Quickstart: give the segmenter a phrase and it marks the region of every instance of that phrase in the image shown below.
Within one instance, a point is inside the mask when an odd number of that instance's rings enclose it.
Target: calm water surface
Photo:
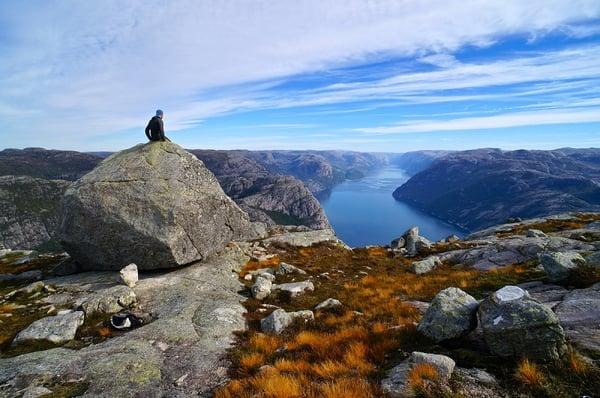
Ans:
[[[404,203],[396,201],[392,195],[393,191],[405,182],[409,177],[403,170],[394,166],[387,166],[375,173],[358,180],[347,181],[335,187],[329,196],[321,199],[321,204],[338,236],[349,245],[355,247],[378,244],[387,244],[393,239],[399,236],[409,228],[415,225],[419,226],[420,234],[432,240],[439,240],[451,234],[455,234],[461,237],[465,236],[465,231],[426,214]]]

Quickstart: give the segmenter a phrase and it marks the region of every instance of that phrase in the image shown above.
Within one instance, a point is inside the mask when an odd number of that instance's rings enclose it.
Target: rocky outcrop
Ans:
[[[435,341],[438,342],[464,336],[475,328],[477,324],[476,316],[478,303],[473,297],[458,288],[450,287],[439,292],[432,301],[418,326],[418,331]]]
[[[600,169],[599,165],[600,149],[590,149],[543,151],[503,151],[496,149],[480,149],[452,153],[436,161],[429,167],[414,176],[394,192],[395,199],[407,202],[440,218],[472,231],[501,223],[511,217],[531,218],[569,211],[600,211]]]
[[[550,308],[532,299],[527,292],[517,286],[506,286],[493,294],[479,305],[478,315],[485,340],[492,353],[502,357],[525,357],[539,361],[558,360],[565,351],[566,347],[565,335],[558,318]]]
[[[57,249],[56,232],[59,221],[58,210],[62,196],[70,184],[68,181],[50,180],[25,176],[1,176],[0,181],[0,249],[5,248],[31,249],[38,248]]]
[[[60,233],[61,243],[71,256],[86,269],[109,269],[118,270],[130,263],[136,263],[141,270],[177,267],[201,260],[221,249],[227,242],[250,235],[250,223],[246,214],[224,193],[212,173],[195,157],[178,146],[167,141],[140,145],[113,155],[102,162],[99,166],[72,185],[66,192],[62,202]]]
[[[445,252],[438,255],[441,260],[453,264],[461,264],[468,265],[481,270],[488,270],[512,264],[521,263],[532,260],[537,260],[540,254],[547,252],[570,251],[587,251],[595,249],[592,244],[578,240],[558,236],[532,237],[510,234],[504,237],[499,237],[494,234],[482,236],[478,234],[473,237],[478,238],[467,241],[473,247]]]

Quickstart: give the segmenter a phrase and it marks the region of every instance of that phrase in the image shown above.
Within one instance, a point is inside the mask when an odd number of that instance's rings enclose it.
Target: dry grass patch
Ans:
[[[278,305],[289,311],[311,309],[327,298],[335,298],[343,302],[343,308],[315,313],[315,322],[294,325],[280,335],[270,336],[259,332],[259,322],[267,313],[258,311],[262,303],[252,299],[246,301],[247,315],[251,330],[240,335],[238,344],[232,353],[233,366],[231,370],[232,382],[218,391],[215,397],[294,397],[296,393],[303,397],[363,397],[382,396],[378,386],[383,370],[404,356],[398,349],[408,352],[417,349],[434,349],[431,343],[415,331],[421,317],[420,312],[406,301],[413,300],[430,300],[438,291],[451,286],[458,286],[476,295],[505,285],[517,283],[530,279],[536,273],[534,264],[517,265],[486,273],[466,268],[441,267],[425,275],[416,275],[410,272],[410,264],[416,259],[395,258],[394,253],[380,247],[349,250],[334,245],[320,244],[311,247],[276,249],[277,259],[302,268],[308,275],[278,277],[278,283],[292,278],[303,280],[311,276],[316,290],[291,299],[281,295],[270,295],[263,303]],[[264,268],[265,263],[248,262],[240,276],[253,269]],[[270,365],[267,369],[258,370],[262,365]],[[421,378],[425,381],[428,376],[424,371]]]
[[[439,377],[438,371],[433,365],[426,363],[421,363],[414,366],[409,373],[408,378],[408,386],[417,392],[422,391],[426,388],[428,383],[434,383],[438,381]]]

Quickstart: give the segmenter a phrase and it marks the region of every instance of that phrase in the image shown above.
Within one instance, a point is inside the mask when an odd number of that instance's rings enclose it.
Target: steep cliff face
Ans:
[[[530,218],[568,211],[600,211],[600,154],[597,150],[515,151],[506,152],[494,149],[482,149],[451,154],[436,161],[428,168],[414,176],[393,193],[396,199],[411,203],[430,213],[471,230],[476,230],[500,223],[512,217]]]
[[[0,248],[36,249],[40,247],[50,249],[58,248],[55,233],[58,222],[57,210],[62,196],[64,192],[71,183],[67,181],[53,180],[24,176],[1,176],[0,181]]]
[[[250,215],[253,220],[264,222],[270,225],[278,224],[299,225],[305,225],[314,229],[329,228],[329,223],[319,203],[303,183],[296,178],[290,176],[276,175],[268,171],[254,160],[243,156],[246,152],[238,151],[223,151],[193,150],[192,152],[205,163],[208,168],[215,174],[225,192],[239,204]]]

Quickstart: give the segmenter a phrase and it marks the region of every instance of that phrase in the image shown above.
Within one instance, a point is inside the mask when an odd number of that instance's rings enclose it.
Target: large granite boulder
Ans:
[[[477,326],[476,315],[478,302],[471,296],[460,289],[454,287],[450,287],[441,291],[435,296],[418,326],[418,331],[430,338],[438,342],[463,336],[473,330]]]
[[[137,146],[110,156],[92,171],[81,178],[66,191],[62,201],[60,233],[61,243],[71,256],[86,269],[118,270],[127,264],[134,263],[142,270],[168,268],[184,265],[201,260],[222,249],[227,242],[250,235],[251,225],[246,214],[224,193],[213,174],[194,156],[171,142],[155,142]]]
[[[565,349],[565,334],[555,313],[547,306],[532,299],[527,292],[516,286],[507,286],[497,291],[480,304],[478,313],[485,341],[493,354],[503,357],[527,357],[533,360],[558,360]]]

